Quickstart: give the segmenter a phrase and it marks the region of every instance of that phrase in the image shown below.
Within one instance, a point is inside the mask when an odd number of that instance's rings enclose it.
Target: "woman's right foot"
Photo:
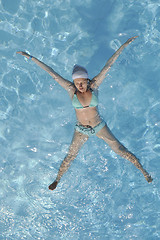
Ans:
[[[54,181],[49,187],[50,190],[54,190],[57,186],[58,182],[56,181]]]

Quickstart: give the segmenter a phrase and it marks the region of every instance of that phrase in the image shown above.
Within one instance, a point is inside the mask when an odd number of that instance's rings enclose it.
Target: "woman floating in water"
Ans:
[[[110,130],[107,125],[102,119],[99,114],[97,108],[98,103],[97,92],[98,88],[102,82],[105,78],[107,73],[112,65],[116,60],[123,50],[126,47],[133,41],[138,37],[132,37],[125,42],[113,55],[107,62],[103,68],[98,75],[91,80],[88,79],[88,74],[86,69],[78,65],[74,65],[72,76],[73,82],[67,80],[58,74],[50,67],[45,64],[34,57],[24,52],[16,52],[30,59],[47,72],[53,77],[55,81],[59,83],[68,93],[72,100],[73,107],[75,108],[77,118],[77,122],[75,126],[75,130],[74,134],[68,153],[64,159],[61,165],[56,179],[49,187],[50,190],[54,190],[65,172],[67,171],[69,167],[71,162],[75,159],[79,151],[83,144],[87,141],[89,137],[95,135],[103,140],[110,146],[113,151],[122,157],[128,160],[135,165],[135,167],[141,171],[145,178],[148,182],[152,182],[152,178],[140,163],[136,156],[127,150],[115,137]]]

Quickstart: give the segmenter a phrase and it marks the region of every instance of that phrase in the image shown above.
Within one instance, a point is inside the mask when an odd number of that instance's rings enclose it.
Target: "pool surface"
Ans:
[[[160,21],[160,2],[156,0],[100,0],[57,0],[53,1],[47,0],[36,1],[32,0],[0,0],[0,179],[0,240],[137,240],[160,240],[160,234],[160,131]],[[16,54],[16,51],[25,51],[43,61],[65,78],[71,80],[72,69],[74,64],[84,65],[88,70],[90,78],[94,77],[101,69],[114,52],[129,38],[136,35],[140,36],[132,44],[127,47],[110,70],[99,90],[99,111],[116,137],[131,151],[139,158],[143,166],[152,176],[154,180],[151,184],[147,183],[142,174],[129,162],[116,155],[103,141],[95,137],[90,138],[84,146],[66,174],[62,178],[56,190],[48,191],[48,185],[54,181],[61,163],[66,154],[73,135],[76,116],[67,93],[45,72],[30,60]]]

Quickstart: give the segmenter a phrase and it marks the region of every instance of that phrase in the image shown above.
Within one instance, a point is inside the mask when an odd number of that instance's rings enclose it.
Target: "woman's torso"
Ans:
[[[78,122],[82,125],[89,125],[93,127],[94,127],[102,121],[99,115],[97,107],[98,103],[98,98],[94,91],[90,90],[89,90],[84,93],[76,92],[75,92],[73,97],[72,99],[72,103],[75,109]]]

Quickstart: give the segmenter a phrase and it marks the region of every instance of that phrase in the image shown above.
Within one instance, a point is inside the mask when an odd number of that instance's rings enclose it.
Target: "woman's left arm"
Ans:
[[[129,39],[117,50],[107,62],[103,68],[98,75],[93,78],[91,82],[91,88],[94,89],[98,88],[99,86],[105,78],[106,76],[106,74],[117,59],[122,52],[124,48],[128,46],[131,42],[135,40],[138,36],[134,36],[136,37],[133,37]]]

